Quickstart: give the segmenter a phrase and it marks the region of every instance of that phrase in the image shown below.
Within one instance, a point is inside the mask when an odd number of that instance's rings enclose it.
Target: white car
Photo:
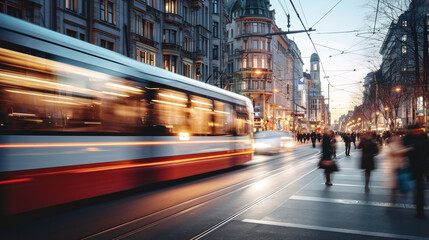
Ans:
[[[269,154],[280,153],[289,150],[293,150],[295,146],[293,134],[291,132],[277,131],[262,131],[254,133],[254,143],[253,148],[256,154]]]

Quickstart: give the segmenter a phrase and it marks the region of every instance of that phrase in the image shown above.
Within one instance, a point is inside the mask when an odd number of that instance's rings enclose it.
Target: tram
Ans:
[[[250,100],[242,96],[162,69],[139,62],[114,52],[55,32],[0,13],[0,205],[2,214],[10,215],[131,189],[145,184],[181,178],[243,164],[252,158],[252,139],[253,109]]]

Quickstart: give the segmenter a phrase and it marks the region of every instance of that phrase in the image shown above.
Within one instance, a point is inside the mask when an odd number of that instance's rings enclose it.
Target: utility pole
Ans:
[[[428,119],[428,92],[429,94],[428,87],[429,89],[428,82],[428,31],[428,15],[426,15],[426,17],[422,19],[424,20],[423,27],[423,81],[422,81],[424,85],[423,90],[423,105],[425,122],[425,126],[426,134],[428,131]]]

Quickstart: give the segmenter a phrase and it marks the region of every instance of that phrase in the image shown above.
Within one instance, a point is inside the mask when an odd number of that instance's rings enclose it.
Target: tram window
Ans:
[[[188,102],[188,98],[186,94],[182,92],[165,89],[159,89],[155,97],[151,101],[152,112],[154,121],[151,127],[156,129],[156,134],[165,135],[178,135],[183,132],[189,133],[188,126],[187,110]]]
[[[231,134],[231,132],[233,128],[233,114],[232,107],[230,104],[218,101],[215,101],[215,107],[214,111],[215,115],[215,134],[218,135],[222,135]]]
[[[246,110],[246,107],[237,105],[235,107],[234,126],[235,131],[237,135],[241,136],[242,135],[246,135],[250,133],[249,128],[250,130],[250,122],[248,114]]]
[[[145,102],[140,101],[143,91],[141,86],[133,86],[134,82],[107,74],[78,67],[5,49],[0,48],[0,86],[2,92],[0,102],[2,102],[0,122],[1,129],[17,132],[21,131],[37,133],[39,131],[89,133],[99,132],[118,133],[134,133],[136,127],[141,125],[141,111],[145,106]]]
[[[211,100],[209,99],[195,96],[191,96],[191,112],[190,116],[191,126],[191,131],[193,135],[211,135],[213,127],[213,105]]]

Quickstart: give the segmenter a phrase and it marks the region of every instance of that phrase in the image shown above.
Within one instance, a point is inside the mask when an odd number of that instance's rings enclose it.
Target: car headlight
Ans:
[[[254,143],[254,148],[259,148],[259,149],[263,148],[261,149],[266,148],[270,148],[271,146],[271,145],[266,143],[260,142],[258,143]]]
[[[287,147],[293,147],[296,145],[293,143],[288,143],[284,145]]]

